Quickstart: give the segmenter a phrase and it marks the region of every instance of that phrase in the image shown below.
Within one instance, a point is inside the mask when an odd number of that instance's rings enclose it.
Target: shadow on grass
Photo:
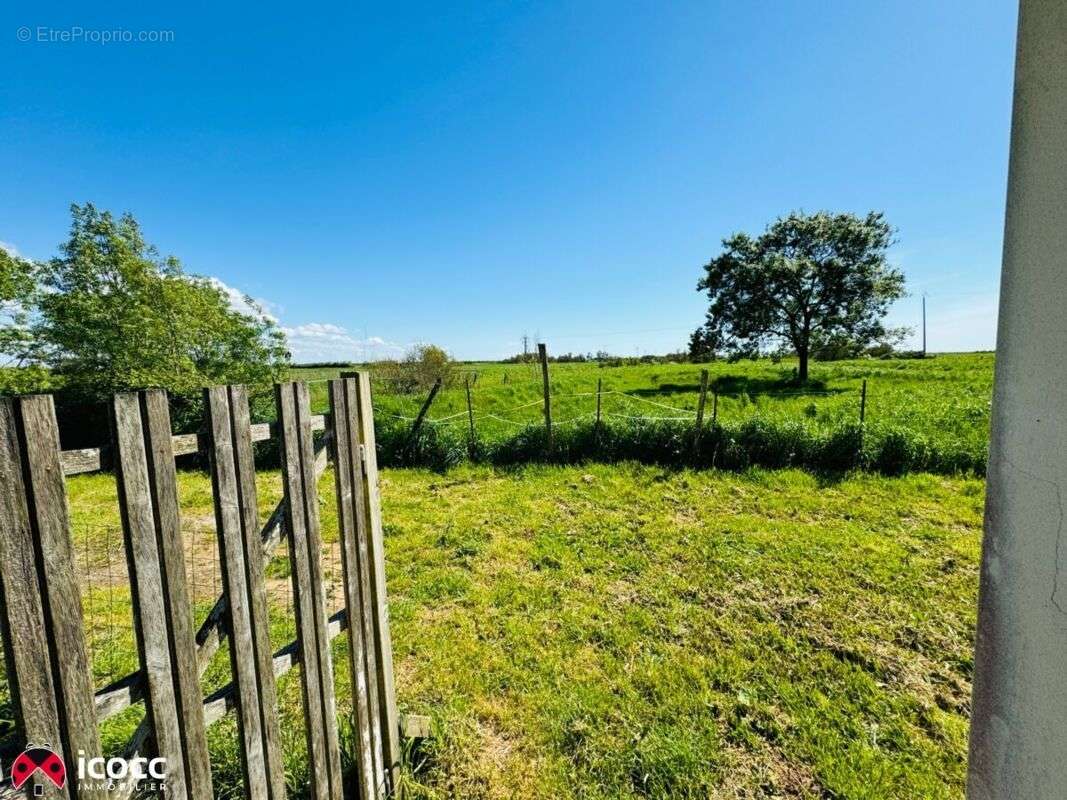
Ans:
[[[783,374],[776,378],[763,378],[729,374],[716,377],[708,387],[723,395],[745,394],[750,395],[772,395],[778,393],[802,394],[807,392],[823,394],[836,394],[856,391],[851,389],[828,389],[824,380],[816,379],[800,382],[791,374]],[[695,393],[701,388],[698,382],[690,383],[664,383],[654,388],[644,388],[625,390],[625,394],[650,397],[684,393]]]
[[[679,393],[690,393],[699,391],[699,383],[664,383],[654,388],[627,389],[622,393],[638,396],[652,396],[665,395]]]
[[[750,395],[783,393],[800,394],[807,393],[836,394],[854,391],[850,389],[829,389],[823,379],[811,379],[801,382],[793,374],[784,374],[777,378],[757,378],[741,375],[726,374],[715,378],[711,383],[711,387],[720,394],[746,394]]]

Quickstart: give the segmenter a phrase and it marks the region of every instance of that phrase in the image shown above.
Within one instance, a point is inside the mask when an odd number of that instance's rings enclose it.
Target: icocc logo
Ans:
[[[61,789],[65,786],[67,778],[65,764],[59,755],[47,746],[30,745],[15,760],[12,765],[12,787],[19,790],[33,775],[38,774],[52,783],[56,787]]]
[[[161,757],[152,758],[142,757],[127,758],[117,757],[87,757],[83,751],[79,751],[77,761],[77,789],[114,791],[123,788],[146,789],[158,792],[166,790],[167,760]],[[11,764],[11,784],[14,789],[19,789],[36,775],[37,779],[34,794],[41,795],[40,781],[46,781],[61,789],[67,785],[69,776],[66,763],[55,749],[47,745],[29,745]]]
[[[140,783],[147,780],[165,781],[167,772],[167,759],[160,757],[155,758],[137,757],[128,759],[119,757],[108,758],[98,757],[85,757],[84,753],[79,750],[78,767],[78,780],[129,782]]]

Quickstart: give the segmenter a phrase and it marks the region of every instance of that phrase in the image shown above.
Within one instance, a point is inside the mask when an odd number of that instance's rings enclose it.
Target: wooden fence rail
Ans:
[[[127,757],[148,752],[168,759],[167,795],[196,800],[213,795],[205,728],[233,709],[237,714],[245,797],[255,800],[282,800],[285,796],[275,679],[299,663],[313,799],[341,800],[343,784],[330,642],[347,629],[353,692],[352,714],[358,736],[355,770],[361,798],[387,797],[395,784],[401,733],[395,702],[369,377],[362,372],[330,383],[331,415],[311,416],[306,383],[277,385],[278,424],[251,425],[243,386],[216,387],[205,391],[205,435],[172,436],[166,395],[161,390],[116,395],[111,405],[112,437],[106,448],[61,453],[52,398],[43,395],[0,401],[0,622],[20,742],[48,742],[66,759],[71,780],[63,792],[44,782],[35,795],[32,780],[22,792],[0,786],[0,797],[39,796],[74,799],[102,796],[97,787],[78,780],[73,758],[100,754],[98,723],[143,699],[148,712],[124,751]],[[140,669],[93,694],[63,476],[114,465],[129,572]],[[175,456],[195,452],[209,454],[224,591],[195,635],[183,556]],[[335,462],[345,608],[326,619],[317,484],[331,453]],[[288,540],[297,628],[296,640],[272,654],[268,634],[264,568],[283,538]],[[262,527],[259,523],[251,443],[280,436],[284,497]],[[230,650],[232,682],[205,699],[198,683],[227,635],[234,638]],[[425,735],[425,718],[414,718],[411,728]],[[130,797],[130,784],[108,798]],[[315,442],[312,431],[327,431]]]
[[[65,450],[61,452],[61,457],[64,475],[71,475],[99,471],[108,465],[110,447]],[[203,437],[197,434],[180,434],[171,436],[173,456],[178,456],[207,452],[207,443]],[[251,440],[255,442],[269,440],[277,435],[276,426],[269,423],[251,424]],[[312,415],[311,420],[312,431],[324,430],[329,426],[325,415]]]

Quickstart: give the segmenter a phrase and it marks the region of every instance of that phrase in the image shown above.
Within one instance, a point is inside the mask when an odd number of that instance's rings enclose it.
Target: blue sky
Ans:
[[[0,13],[0,240],[28,257],[49,258],[67,232],[71,201],[135,213],[150,241],[188,267],[263,301],[289,333],[295,357],[302,360],[382,356],[417,340],[439,343],[461,358],[496,358],[520,350],[522,333],[542,337],[553,351],[661,352],[681,348],[705,310],[694,284],[723,237],[736,230],[756,231],[790,209],[883,210],[900,232],[892,259],[905,270],[914,295],[893,308],[893,323],[917,324],[920,292],[928,295],[931,350],[987,349],[993,347],[1006,179],[1016,9],[1013,2],[785,2],[597,3],[258,4],[241,10],[214,4],[92,4],[7,3]],[[168,42],[97,42],[107,31],[167,31]]]

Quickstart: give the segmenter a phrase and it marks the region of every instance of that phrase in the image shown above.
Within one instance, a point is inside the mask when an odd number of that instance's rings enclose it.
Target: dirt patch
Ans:
[[[746,748],[728,745],[730,765],[725,774],[725,779],[712,796],[724,800],[766,800],[770,798],[792,799],[797,798],[821,798],[829,796],[807,766],[790,760],[778,748],[768,745],[754,751]]]

